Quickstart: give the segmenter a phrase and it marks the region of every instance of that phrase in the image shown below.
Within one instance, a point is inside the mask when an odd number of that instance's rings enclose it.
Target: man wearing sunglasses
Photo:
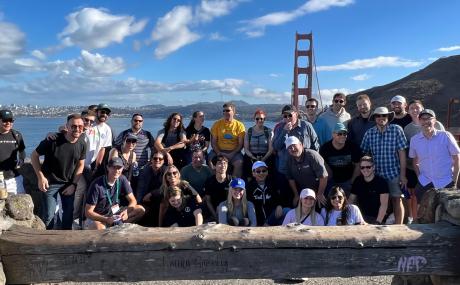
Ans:
[[[4,176],[7,192],[14,194],[25,193],[23,182],[23,177],[18,173],[19,168],[23,163],[26,155],[23,137],[19,131],[13,129],[14,118],[13,113],[9,110],[0,110],[0,117],[1,121],[0,130],[0,171],[2,171]]]
[[[80,114],[72,114],[67,117],[66,133],[59,133],[54,141],[46,139],[40,142],[40,143],[31,155],[31,162],[38,179],[38,188],[42,192],[43,200],[42,205],[43,209],[41,217],[47,228],[47,229],[54,229],[54,218],[58,194],[60,195],[63,209],[62,222],[62,229],[68,230],[72,229],[74,202],[75,191],[83,171],[86,154],[86,143],[81,137],[84,130],[84,125],[83,120]],[[40,156],[44,156],[44,163],[40,164]]]
[[[346,124],[351,118],[350,114],[345,110],[346,100],[346,95],[342,93],[336,93],[333,97],[332,104],[328,109],[319,116],[318,121],[318,129],[317,133],[321,146],[327,142],[332,139],[332,132],[336,123],[342,123]]]
[[[99,151],[97,152],[92,164],[93,178],[105,174],[105,166],[103,162],[107,160],[109,152],[112,146],[112,142],[115,138],[114,137],[114,133],[112,129],[107,122],[109,117],[111,113],[111,110],[107,104],[103,103],[97,105],[96,110],[95,134],[98,139],[98,147]]]
[[[361,145],[361,149],[364,154],[369,154],[373,157],[375,165],[375,172],[387,181],[395,216],[395,224],[402,224],[404,216],[404,208],[402,202],[402,188],[407,187],[406,168],[406,149],[408,145],[403,129],[398,124],[390,124],[394,117],[394,112],[389,112],[386,107],[377,107],[369,119],[376,122],[376,126],[368,130],[365,134]]]

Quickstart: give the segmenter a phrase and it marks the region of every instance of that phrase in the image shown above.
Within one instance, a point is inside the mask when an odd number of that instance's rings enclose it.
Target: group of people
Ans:
[[[177,112],[171,114],[155,137],[143,127],[143,114],[134,114],[131,118],[131,127],[116,136],[108,123],[111,110],[107,104],[91,105],[80,114],[68,115],[66,124],[56,133],[50,133],[36,148],[31,155],[31,162],[38,179],[38,187],[43,196],[41,217],[49,230],[55,228],[57,199],[63,212],[59,228],[71,229],[77,220],[83,228],[102,229],[129,221],[148,226],[195,226],[209,221],[236,226],[271,226],[298,223],[309,225],[350,225],[412,222],[417,216],[417,207],[427,189],[457,188],[460,165],[460,148],[452,135],[437,121],[435,112],[425,108],[419,99],[407,104],[405,98],[397,94],[390,101],[391,111],[384,107],[378,107],[371,111],[371,99],[364,94],[358,96],[356,102],[359,114],[352,118],[345,109],[346,95],[337,92],[330,107],[320,113],[317,99],[311,98],[306,101],[304,118],[296,106],[286,105],[281,112],[282,119],[271,129],[265,125],[266,113],[259,108],[253,115],[254,125],[246,129],[243,123],[235,119],[236,106],[231,102],[225,103],[222,108],[223,116],[212,125],[211,130],[204,126],[204,112],[194,112],[188,126],[184,127],[183,116]],[[18,170],[25,157],[25,144],[19,131],[13,129],[14,118],[10,110],[1,110],[0,145],[0,171],[4,172],[7,190],[13,193],[25,193]],[[42,164],[39,156],[45,156]]]

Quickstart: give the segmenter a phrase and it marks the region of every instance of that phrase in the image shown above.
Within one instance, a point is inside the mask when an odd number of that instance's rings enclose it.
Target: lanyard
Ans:
[[[111,207],[113,205],[112,198],[111,198],[109,190],[113,189],[111,187],[110,189],[107,181],[107,177],[105,175],[104,178],[105,193]],[[115,183],[116,190],[115,197],[115,203],[118,204],[119,186],[119,179],[117,179]]]

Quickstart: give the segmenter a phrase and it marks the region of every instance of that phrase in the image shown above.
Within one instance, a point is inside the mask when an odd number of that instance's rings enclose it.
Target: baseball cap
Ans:
[[[282,114],[286,112],[290,112],[289,113],[293,112],[297,112],[297,108],[295,106],[291,105],[286,105],[282,108],[282,112],[281,112]]]
[[[229,186],[232,188],[238,188],[245,189],[245,181],[243,179],[239,178],[233,178],[231,181]]]
[[[252,171],[256,170],[257,168],[264,167],[268,168],[265,162],[261,161],[257,161],[253,163],[252,167]]]
[[[336,132],[344,131],[348,131],[346,127],[343,123],[336,123],[334,127],[333,132],[338,133]]]
[[[290,136],[285,140],[286,150],[290,146],[294,144],[301,144],[300,140],[296,137],[294,136]]]
[[[114,157],[108,162],[108,166],[111,167],[113,166],[124,167],[124,165],[122,159],[118,157]]]
[[[0,110],[0,119],[5,120],[9,119],[13,119],[13,113],[9,110]]]
[[[108,105],[109,104],[104,103],[100,103],[97,107],[96,110],[102,110],[104,109],[109,111],[107,112],[111,112],[111,110]]]
[[[302,190],[300,194],[300,199],[303,199],[307,197],[314,197],[312,198],[316,199],[316,195],[314,191],[315,190],[313,190],[309,188],[306,188]]]
[[[435,118],[436,116],[434,111],[430,109],[425,109],[423,110],[419,113],[418,118],[419,118],[423,115],[430,115],[430,116]]]
[[[401,95],[397,95],[395,96],[391,99],[391,103],[395,102],[406,103],[406,99],[402,96]]]
[[[129,133],[125,138],[126,141],[127,139],[136,140],[137,142],[138,138],[136,135],[135,135],[131,133]]]

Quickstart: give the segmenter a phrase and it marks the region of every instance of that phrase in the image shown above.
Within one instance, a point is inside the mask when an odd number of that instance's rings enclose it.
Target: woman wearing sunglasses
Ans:
[[[187,139],[186,144],[187,142],[186,162],[189,163],[192,161],[193,152],[197,149],[202,149],[205,159],[207,158],[208,147],[209,147],[211,136],[209,128],[205,127],[204,124],[205,117],[204,112],[200,111],[196,111],[192,113],[192,118],[189,123],[189,124],[185,130]]]
[[[169,153],[173,161],[168,161],[168,164],[175,164],[180,170],[185,164],[185,149],[186,135],[184,129],[183,122],[183,118],[181,114],[177,113],[172,113],[167,119],[164,124],[164,128],[158,131],[157,137],[154,144],[156,150],[161,151],[166,154]]]
[[[227,200],[220,203],[218,207],[218,220],[219,224],[225,224],[233,226],[249,226],[253,227],[257,226],[257,221],[254,206],[252,202],[247,201],[246,194],[246,189],[244,180],[240,178],[233,178],[230,183],[230,187],[228,193]]]
[[[125,138],[121,146],[122,147],[112,148],[109,154],[109,161],[115,157],[119,157],[122,159],[124,167],[122,173],[128,180],[130,183],[133,176],[138,176],[138,171],[137,167],[136,154],[134,151],[137,141],[137,136],[132,134],[128,134]]]
[[[167,166],[167,167],[163,176],[163,182],[160,188],[160,190],[163,196],[163,199],[160,205],[159,212],[159,226],[162,227],[163,223],[164,216],[168,206],[169,200],[168,188],[174,186],[179,187],[184,195],[188,195],[193,197],[198,204],[202,205],[202,198],[194,188],[186,181],[181,179],[181,176],[178,168],[174,165]]]
[[[266,112],[260,109],[257,109],[254,114],[255,125],[249,128],[245,134],[244,141],[244,162],[243,174],[246,179],[252,180],[252,170],[251,172],[252,164],[256,161],[262,161],[266,163],[270,166],[273,164],[272,159],[273,148],[272,145],[273,131],[269,128],[264,125],[266,117]]]
[[[180,188],[176,186],[172,186],[167,188],[168,198],[168,207],[165,214],[164,223],[164,227],[184,227],[197,226],[203,224],[203,218],[202,211],[199,204],[197,204],[194,198],[187,195],[184,195]]]
[[[366,224],[359,209],[356,205],[350,204],[349,205],[346,197],[345,192],[341,187],[337,186],[333,186],[330,191],[328,197],[325,208],[321,208],[321,216],[323,217],[326,226],[355,225],[361,225]]]
[[[296,223],[305,225],[318,226],[324,226],[324,220],[322,216],[315,211],[316,195],[312,189],[307,188],[302,190],[299,196],[298,206],[294,209],[291,210],[287,213],[282,225],[286,225],[292,223]]]

